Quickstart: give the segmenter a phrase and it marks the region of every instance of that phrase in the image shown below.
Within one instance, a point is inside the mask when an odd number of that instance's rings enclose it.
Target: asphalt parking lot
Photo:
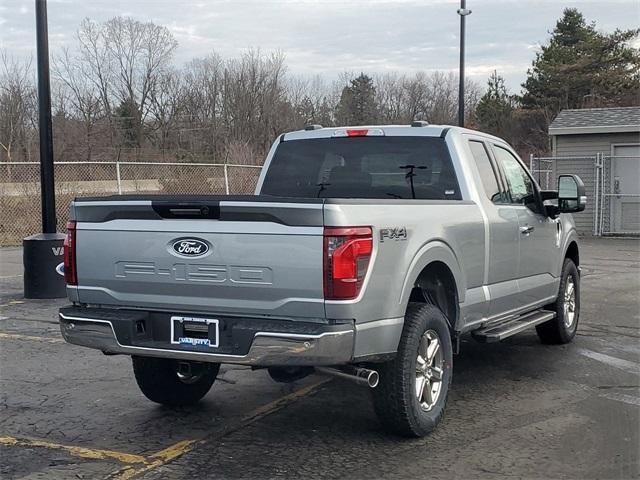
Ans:
[[[244,367],[224,366],[212,390],[196,408],[170,409],[146,401],[134,383],[129,357],[109,357],[95,351],[64,344],[59,332],[56,311],[66,301],[36,301],[22,299],[21,252],[18,248],[0,249],[0,478],[103,478],[120,479],[203,478],[240,479],[273,478],[577,478],[640,478],[640,241],[636,239],[587,239],[582,244],[582,312],[576,342],[563,346],[541,346],[533,330],[498,344],[484,345],[465,339],[461,354],[454,358],[454,378],[444,422],[428,439],[408,440],[386,435],[375,418],[366,389],[350,383],[314,375],[288,386],[272,382],[265,371],[252,371]]]

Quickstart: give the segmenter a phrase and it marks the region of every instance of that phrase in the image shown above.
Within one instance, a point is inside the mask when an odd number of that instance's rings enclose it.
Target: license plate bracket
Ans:
[[[171,344],[184,346],[216,348],[219,346],[219,319],[184,316],[171,316],[170,322],[171,326],[171,336],[170,338]]]

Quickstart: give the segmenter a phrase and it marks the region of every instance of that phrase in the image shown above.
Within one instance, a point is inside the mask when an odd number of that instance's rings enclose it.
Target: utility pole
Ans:
[[[464,128],[465,113],[464,109],[465,87],[465,28],[466,16],[470,15],[472,11],[466,8],[466,0],[461,0],[460,9],[456,10],[460,17],[460,54],[459,77],[459,88],[458,111],[458,125]]]
[[[51,102],[48,40],[47,11],[47,0],[36,0],[35,4],[36,20],[38,91],[39,127],[40,161],[42,233],[56,233],[56,222],[53,151]]]
[[[66,235],[57,233],[55,201],[52,125],[49,61],[47,14],[47,0],[35,0],[36,32],[38,87],[41,199],[42,233],[32,235],[23,239],[24,291],[25,298],[61,298],[66,296],[66,286],[60,268],[63,264],[63,243]]]

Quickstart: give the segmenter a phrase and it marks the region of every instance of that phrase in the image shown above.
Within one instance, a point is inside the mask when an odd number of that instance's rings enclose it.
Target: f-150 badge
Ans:
[[[406,227],[389,227],[380,229],[379,234],[380,238],[380,242],[384,242],[386,240],[393,240],[398,241],[402,240],[403,241],[407,239],[407,232]]]

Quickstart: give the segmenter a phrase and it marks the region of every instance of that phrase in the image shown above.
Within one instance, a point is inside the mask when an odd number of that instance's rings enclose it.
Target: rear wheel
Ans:
[[[536,327],[537,333],[542,343],[551,344],[563,344],[571,342],[576,334],[580,310],[580,277],[577,268],[571,259],[566,258],[564,261],[558,295],[556,302],[544,308],[556,312],[555,318]]]
[[[143,394],[150,400],[168,406],[182,406],[193,405],[208,393],[217,376],[220,365],[212,363],[186,362],[169,359],[146,357],[132,356],[134,374],[138,385]]]
[[[443,417],[452,375],[453,352],[448,323],[443,313],[433,305],[411,303],[408,308],[397,354],[395,359],[378,367],[380,378],[379,386],[372,390],[375,410],[382,424],[387,430],[404,436],[419,437],[427,434],[434,430]]]

